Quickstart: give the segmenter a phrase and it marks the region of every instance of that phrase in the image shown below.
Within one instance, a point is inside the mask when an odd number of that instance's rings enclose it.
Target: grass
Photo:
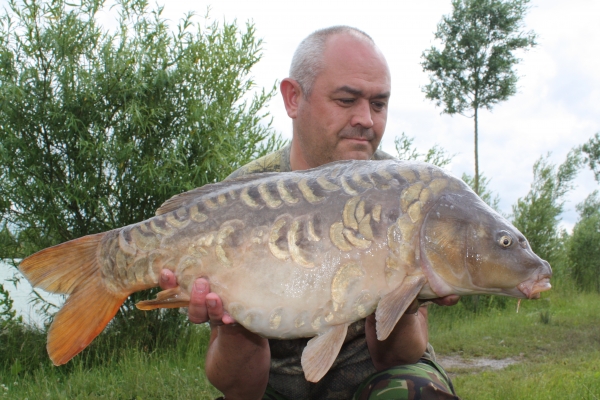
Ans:
[[[430,314],[430,339],[438,355],[459,355],[466,359],[482,357],[494,359],[512,358],[519,361],[515,364],[500,370],[476,370],[469,368],[449,368],[457,392],[463,399],[505,399],[509,398],[528,399],[600,399],[600,294],[578,293],[568,288],[559,288],[540,300],[522,302],[520,311],[516,314],[516,305],[500,311],[492,310],[478,315],[468,314],[460,309],[435,309]]]
[[[467,359],[482,357],[493,359],[513,358],[519,362],[500,370],[476,370],[468,368],[449,368],[458,395],[464,399],[600,399],[600,294],[579,293],[569,286],[558,287],[540,300],[522,302],[520,312],[516,313],[516,301],[510,300],[505,309],[474,313],[463,307],[430,307],[430,339],[439,356],[458,355]],[[206,381],[203,367],[209,331],[204,325],[182,329],[180,336],[152,345],[123,343],[123,336],[111,331],[102,335],[87,349],[66,365],[53,367],[45,352],[45,336],[42,332],[12,328],[0,332],[0,399],[186,399],[214,399],[221,394]]]
[[[138,399],[214,399],[221,394],[209,384],[204,373],[204,360],[209,333],[207,326],[189,327],[185,335],[174,343],[148,352],[137,346],[129,346],[119,341],[117,335],[102,335],[97,341],[66,365],[54,367],[45,353],[45,335],[39,332],[28,332],[30,349],[14,349],[18,352],[31,353],[27,358],[36,365],[28,364],[26,369],[22,364],[28,361],[19,361],[25,358],[16,354],[11,366],[7,360],[0,372],[0,399]]]

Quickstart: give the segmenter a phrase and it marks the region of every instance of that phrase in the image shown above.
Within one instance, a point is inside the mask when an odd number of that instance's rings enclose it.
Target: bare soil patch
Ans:
[[[438,355],[436,358],[438,363],[442,365],[448,373],[469,372],[476,373],[485,369],[498,370],[520,362],[521,361],[517,358],[492,359],[483,357],[465,358],[459,355],[443,356]]]

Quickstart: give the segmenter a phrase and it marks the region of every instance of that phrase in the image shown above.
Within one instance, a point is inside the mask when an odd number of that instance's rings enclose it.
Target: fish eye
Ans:
[[[512,239],[510,236],[506,235],[502,235],[498,241],[501,246],[505,248],[509,248],[512,243]]]

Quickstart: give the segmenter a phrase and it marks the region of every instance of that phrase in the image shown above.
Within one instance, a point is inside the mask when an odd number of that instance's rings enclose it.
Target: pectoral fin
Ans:
[[[401,285],[383,297],[378,304],[376,312],[376,327],[378,340],[385,340],[389,335],[398,321],[415,298],[427,280],[423,274],[419,274],[405,277]]]
[[[189,304],[190,298],[188,294],[183,292],[179,286],[175,288],[169,289],[159,292],[154,300],[149,300],[141,301],[136,304],[137,308],[144,311],[160,308],[172,308],[187,307]]]
[[[302,354],[301,363],[307,381],[314,382],[318,382],[329,370],[338,355],[346,336],[348,324],[334,326],[325,332],[311,339],[308,343]]]

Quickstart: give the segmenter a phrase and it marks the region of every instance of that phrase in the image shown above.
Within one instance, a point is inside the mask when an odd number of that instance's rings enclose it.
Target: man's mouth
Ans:
[[[365,129],[355,128],[344,131],[342,131],[339,137],[343,139],[354,140],[364,142],[373,140],[375,137],[375,135],[371,129]]]
[[[346,137],[342,139],[348,140],[355,141],[363,143],[365,142],[369,142],[369,139],[362,137]]]

